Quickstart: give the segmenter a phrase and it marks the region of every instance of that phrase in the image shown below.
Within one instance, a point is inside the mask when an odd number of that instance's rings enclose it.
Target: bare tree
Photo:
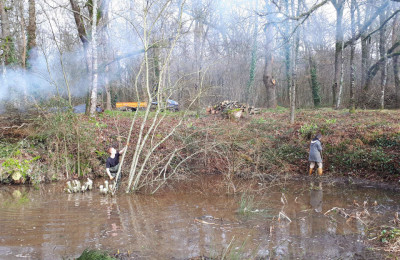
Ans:
[[[386,14],[384,11],[379,15],[380,21],[380,25],[381,27],[379,35],[379,49],[380,57],[382,60],[380,67],[381,73],[381,80],[380,85],[381,89],[380,104],[380,108],[384,110],[385,104],[385,92],[387,80],[387,68],[386,47],[386,27],[384,23],[386,18]]]
[[[341,102],[341,97],[343,86],[343,33],[342,24],[344,4],[345,0],[331,0],[331,4],[332,3],[336,11],[336,23],[335,46],[335,67],[334,82],[332,86],[333,104],[336,109],[339,109]]]
[[[92,9],[92,19],[91,24],[92,22],[91,33],[91,59],[90,59],[92,64],[91,69],[92,67],[91,73],[92,81],[90,103],[90,113],[92,116],[96,112],[97,102],[98,77],[98,61],[97,38],[97,23],[98,9],[98,5],[97,0],[93,0],[92,3],[93,4]]]
[[[28,54],[27,58],[29,59],[31,58],[32,59],[36,58],[35,50],[34,50],[36,46],[36,32],[37,28],[36,23],[36,15],[35,0],[30,0],[28,1],[29,5],[29,10],[28,8],[29,15],[29,19],[27,31],[28,38],[27,43],[27,48]]]
[[[264,48],[265,55],[265,59],[263,75],[263,80],[264,86],[266,89],[267,94],[266,99],[266,104],[268,108],[276,108],[277,104],[276,93],[276,83],[274,78],[273,77],[273,50],[272,46],[273,40],[272,36],[273,34],[273,26],[269,26],[265,28],[265,50]]]
[[[297,76],[299,48],[300,44],[300,35],[299,30],[296,30],[295,35],[293,39],[292,58],[292,64],[291,69],[292,73],[291,79],[292,81],[290,93],[290,122],[292,125],[295,121],[296,98],[297,84],[297,80],[298,80]],[[295,10],[295,1],[292,1],[292,8],[293,16],[299,16],[300,14],[300,10],[301,6],[300,4],[300,0],[298,0],[297,3],[297,10]]]
[[[8,13],[10,9],[7,5],[7,4],[6,0],[0,0],[0,14],[1,18],[2,38],[3,53],[4,57],[5,65],[7,65],[14,62],[15,59],[14,54],[14,43],[13,39],[11,35],[10,24]]]
[[[394,79],[396,98],[396,107],[400,109],[400,75],[399,62],[399,58],[400,57],[397,56],[393,57],[393,69]],[[400,42],[400,32],[398,31],[399,27],[398,20],[398,15],[397,13],[393,21],[392,30],[392,42],[393,46],[396,42]]]
[[[247,83],[244,97],[244,101],[248,103],[249,103],[249,97],[250,93],[254,86],[255,77],[255,73],[257,62],[257,51],[258,31],[258,23],[259,23],[258,19],[258,15],[254,15],[254,24],[253,39],[251,55],[250,70],[248,83]],[[253,9],[257,10],[258,4],[258,0],[256,0],[255,3],[255,8]]]
[[[355,50],[355,43],[353,40],[351,44],[350,55],[350,101],[349,110],[352,114],[355,110],[355,66],[354,62]],[[354,38],[356,33],[355,17],[356,5],[357,5],[356,0],[351,0],[351,10],[350,14],[351,18],[351,37]]]

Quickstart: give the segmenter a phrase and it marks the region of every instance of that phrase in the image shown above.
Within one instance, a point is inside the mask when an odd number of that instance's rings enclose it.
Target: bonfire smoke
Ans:
[[[83,97],[88,93],[91,85],[91,77],[88,73],[87,64],[84,50],[81,45],[76,46],[69,52],[60,52],[54,42],[44,44],[43,48],[53,46],[51,50],[38,48],[30,51],[35,52],[35,55],[31,55],[32,58],[28,61],[29,69],[20,68],[16,65],[6,67],[2,66],[0,70],[0,112],[4,112],[5,104],[12,104],[17,108],[23,110],[26,108],[26,101],[35,103],[47,100],[50,98],[59,96],[67,98],[67,83],[72,96],[76,98]],[[134,36],[134,28],[128,27],[125,19],[113,17],[115,19],[109,19],[108,25],[103,28],[99,35],[107,35],[107,37],[100,36],[98,50],[100,54],[98,75],[99,79],[99,90],[102,91],[107,77],[108,82],[118,79],[129,66],[132,61],[132,57],[138,56],[141,52],[142,46]],[[49,21],[47,19],[42,25],[42,31],[49,33]],[[115,9],[109,11],[111,16],[117,11],[121,17],[121,11]],[[113,63],[114,58],[125,56],[130,58],[120,59]],[[106,64],[110,64],[106,70],[105,68]],[[53,30],[58,28],[53,25]]]

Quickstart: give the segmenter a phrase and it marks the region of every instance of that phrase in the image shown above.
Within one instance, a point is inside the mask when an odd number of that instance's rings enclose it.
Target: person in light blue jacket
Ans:
[[[322,147],[320,139],[321,141],[322,136],[321,134],[317,134],[313,140],[312,140],[310,145],[309,160],[310,164],[309,175],[312,175],[312,173],[316,163],[317,163],[318,167],[318,174],[321,176],[323,174],[322,165]]]

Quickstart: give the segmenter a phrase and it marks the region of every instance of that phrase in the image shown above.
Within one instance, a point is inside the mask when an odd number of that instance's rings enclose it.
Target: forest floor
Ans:
[[[351,114],[344,110],[321,109],[311,110],[297,110],[295,124],[289,124],[289,110],[282,108],[273,110],[263,110],[261,114],[248,116],[240,119],[226,119],[219,115],[192,114],[185,117],[180,126],[169,138],[155,149],[154,156],[157,160],[161,160],[177,148],[176,161],[197,153],[183,164],[181,173],[188,172],[195,174],[229,174],[229,176],[250,179],[270,180],[277,176],[308,175],[308,155],[310,140],[318,133],[322,133],[324,175],[335,177],[352,177],[400,184],[400,110],[360,110]],[[19,116],[17,122],[6,117],[2,118],[2,129],[0,129],[0,158],[2,181],[7,179],[7,170],[16,171],[9,164],[16,163],[27,174],[33,171],[45,174],[39,180],[61,179],[75,175],[104,175],[104,162],[107,157],[106,150],[111,146],[122,148],[126,141],[133,116],[132,112],[107,111],[94,119],[81,115],[53,115],[39,116],[41,121]],[[148,142],[148,147],[165,137],[180,121],[182,113],[166,112]],[[131,158],[135,149],[142,116],[141,112],[134,126],[127,157]],[[41,164],[41,170],[28,168],[36,161]],[[151,118],[144,128],[144,132],[149,129]],[[131,164],[128,159],[126,169]],[[80,164],[75,163],[79,157]]]

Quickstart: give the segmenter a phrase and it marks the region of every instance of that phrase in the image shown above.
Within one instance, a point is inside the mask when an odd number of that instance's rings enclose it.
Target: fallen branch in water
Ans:
[[[346,218],[350,217],[349,216],[349,214],[347,214],[343,208],[335,207],[334,207],[323,214],[326,216],[329,213],[333,211],[336,212],[336,211],[340,214],[341,214]]]
[[[283,211],[279,212],[278,221],[280,222],[281,217],[283,217],[283,218],[288,220],[290,224],[290,222],[292,222],[290,218],[283,212],[281,212]]]
[[[359,221],[364,225],[367,226],[367,225],[361,218],[363,217],[370,216],[370,214],[367,209],[363,208],[365,209],[362,211],[356,211],[350,214],[346,213],[344,208],[334,207],[323,214],[326,216],[331,212],[333,211],[338,213],[348,220],[346,220],[346,223],[348,223],[352,220],[355,219]]]
[[[202,224],[215,225],[217,224],[215,223],[207,222],[200,219],[195,218],[194,221],[198,222]]]

